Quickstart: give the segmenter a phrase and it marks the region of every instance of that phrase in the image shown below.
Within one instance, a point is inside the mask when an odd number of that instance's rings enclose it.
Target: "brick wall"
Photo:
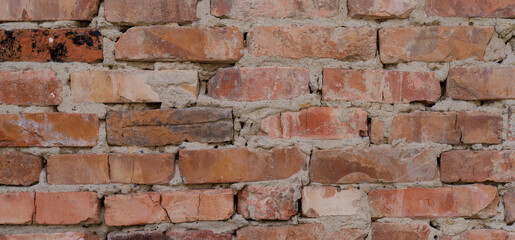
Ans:
[[[264,239],[268,240],[325,239],[358,240],[515,240],[515,93],[515,2],[511,0],[57,0],[0,0],[0,240],[40,239],[75,240],[107,239],[112,240]]]

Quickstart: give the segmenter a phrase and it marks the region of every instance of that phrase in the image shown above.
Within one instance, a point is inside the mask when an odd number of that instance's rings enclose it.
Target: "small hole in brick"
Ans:
[[[218,145],[217,145],[213,147],[215,148],[213,149],[218,149]]]

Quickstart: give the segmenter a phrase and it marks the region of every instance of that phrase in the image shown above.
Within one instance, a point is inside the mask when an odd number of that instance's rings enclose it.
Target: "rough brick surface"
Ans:
[[[499,182],[511,182],[515,181],[515,166],[512,165],[515,163],[515,151],[471,151],[457,150],[448,152],[442,153],[440,161],[441,167],[441,180],[444,182],[463,182],[467,183],[476,182],[484,182],[488,181]]]
[[[30,30],[25,29],[8,31],[6,30],[0,30],[0,43],[2,43],[2,48],[0,48],[0,62],[5,61],[10,61],[47,62],[51,61],[58,62],[82,62],[91,63],[103,60],[103,38],[98,30],[78,28],[80,29],[52,29]]]
[[[370,102],[395,103],[426,102],[432,103],[437,101],[440,97],[441,93],[440,83],[433,72],[408,72],[375,70],[355,70],[333,69],[329,68],[323,70],[323,77],[322,100],[336,100],[345,101],[362,100]]]
[[[431,150],[412,149],[372,148],[367,149],[331,150],[317,150],[313,151],[310,165],[310,177],[311,181],[325,184],[348,183],[377,182],[406,182],[429,181],[436,180],[438,175],[437,160],[437,154]]]
[[[515,141],[515,106],[511,107],[510,107],[508,111],[508,140],[513,141]]]
[[[341,190],[335,187],[304,187],[302,191],[302,212],[303,216],[310,217],[332,216],[353,215],[358,213],[360,206],[361,192],[354,188],[350,188],[343,190]]]
[[[170,230],[165,233],[169,240],[198,240],[196,239],[203,240],[230,240],[232,239],[232,235],[227,233],[214,233],[213,231],[207,230]]]
[[[454,17],[481,17],[504,18],[515,18],[515,3],[510,0],[498,0],[494,1],[488,0],[425,0],[425,10],[427,14],[431,16]]]
[[[515,239],[515,234],[513,233],[508,232],[500,230],[488,229],[474,229],[466,231],[465,232],[459,235],[459,240],[511,240]],[[442,239],[447,240],[447,238]]]
[[[108,113],[106,120],[107,142],[112,145],[120,145],[125,146],[129,145],[148,146],[177,145],[186,140],[192,142],[223,142],[231,140],[233,136],[233,123],[231,110],[210,108],[190,108],[188,109],[160,110],[134,111],[114,112]]]
[[[0,72],[0,92],[0,103],[16,105],[59,105],[62,100],[61,94],[62,88],[60,81],[58,80],[55,71],[43,70],[41,71],[6,72]]]
[[[10,152],[6,153],[0,154],[0,184],[9,185],[18,185],[29,186],[39,182],[39,178],[42,167],[42,161],[41,157],[36,156],[29,154],[17,152]]]
[[[464,186],[432,188],[383,189],[375,190],[370,191],[368,195],[369,204],[371,209],[372,218],[393,217],[393,218],[400,217],[434,218],[443,217],[477,217],[479,216],[490,217],[495,215],[498,202],[497,189],[494,187],[486,185],[468,185]]]
[[[367,123],[367,112],[360,109],[350,109],[345,111],[341,109],[332,107],[313,107],[297,112],[286,112],[266,117],[261,123],[261,131],[270,138],[283,138],[287,139],[294,138],[319,139],[351,139],[366,134],[368,128]]]
[[[370,28],[340,28],[313,26],[292,26],[283,27],[271,26],[257,26],[249,32],[247,42],[247,48],[250,54],[256,57],[260,57],[264,56],[290,58],[294,59],[307,58],[333,58],[347,61],[360,60],[369,60],[374,58],[376,53],[377,47],[376,42],[377,36],[375,30]]]
[[[390,18],[407,18],[416,7],[416,0],[348,0],[347,4],[348,6],[348,15],[352,17],[366,17],[383,18],[381,19]]]
[[[439,26],[437,27],[423,27],[401,28],[384,28],[379,31],[379,40],[380,58],[383,63],[392,63],[412,61],[439,62],[447,62],[472,58],[476,60],[483,60],[484,54],[487,46],[493,34],[494,29],[490,27],[456,26]]]
[[[105,0],[105,10],[106,20],[110,22],[124,24],[142,24],[173,23],[182,23],[196,21],[197,0],[116,0]]]
[[[431,233],[431,229],[428,224],[410,223],[385,223],[373,222],[372,225],[371,236],[370,240],[384,240],[388,239],[403,240],[427,240],[434,237]]]
[[[302,224],[300,225],[287,225],[275,227],[268,227],[250,226],[242,228],[237,231],[237,240],[266,240],[270,239],[299,240],[317,240],[330,239],[353,240],[364,240],[365,234],[356,229],[349,229],[345,228],[334,231],[327,231],[322,224]]]
[[[98,138],[98,117],[94,114],[57,113],[28,113],[24,114],[0,114],[0,143],[0,147],[26,147],[33,146],[48,147],[59,146],[82,147],[95,146]]]
[[[110,233],[107,238],[109,240],[140,240],[138,239],[145,240],[145,239],[152,240],[168,240],[168,239],[163,233],[155,231],[150,232],[136,231],[138,232],[126,233]]]
[[[174,164],[175,154],[110,154],[109,156],[110,178],[112,183],[141,184],[166,184],[174,177]]]
[[[211,0],[211,15],[219,17],[225,17],[234,19],[245,20],[263,17],[282,19],[283,18],[306,19],[321,18],[328,18],[336,16],[338,14],[339,4],[339,0],[283,0],[279,1],[273,0]]]
[[[146,61],[184,61],[217,62],[234,62],[241,58],[243,47],[243,35],[235,28],[222,28],[188,27],[155,26],[153,27],[138,27],[130,28],[128,31],[121,35],[115,46],[115,56],[117,60],[126,60],[133,61],[137,60]]]
[[[194,190],[186,191],[166,192],[162,193],[161,199],[161,205],[167,212],[172,223],[190,222],[199,221],[212,221],[229,219],[234,214],[234,196],[231,189],[226,189],[222,190]]]
[[[20,192],[18,193],[6,193],[0,194],[0,224],[28,224],[32,223],[33,217],[35,210],[34,204],[35,194],[27,192]],[[1,234],[0,237],[1,240]]]
[[[25,234],[18,234],[4,235],[0,235],[0,239],[5,240],[98,240],[98,237],[94,233],[76,232],[66,232],[62,233],[47,233]]]
[[[225,100],[239,101],[281,100],[297,98],[303,95],[309,94],[309,86],[310,74],[308,69],[291,68],[261,67],[263,68],[233,68],[219,69],[216,75],[208,81],[208,95],[214,98]]]
[[[0,0],[0,6],[4,6],[0,10],[0,21],[44,21],[67,20],[91,20],[97,13],[100,0]]]
[[[47,160],[47,182],[50,184],[105,184],[109,183],[109,171],[108,154],[71,154],[69,155],[56,155],[50,156]]]
[[[511,77],[515,74],[515,68],[502,68],[480,67],[474,67],[472,68],[451,68],[447,82],[447,93],[450,98],[461,100],[485,100],[508,99],[515,99],[515,86]]]
[[[370,131],[370,139],[371,143],[376,144],[382,144],[386,143],[385,138],[384,130],[385,126],[385,123],[379,119],[377,118],[371,118]]]
[[[104,203],[106,211],[104,216],[106,225],[111,226],[119,226],[140,225],[157,223],[168,222],[169,220],[166,212],[162,206],[160,205],[161,199],[160,193],[150,192],[152,193],[141,193],[125,195],[113,195],[105,198]]]
[[[298,206],[294,198],[294,193],[295,189],[285,186],[275,187],[245,186],[238,194],[237,210],[244,218],[258,220],[288,220],[297,213]]]
[[[96,192],[46,192],[48,193],[38,192],[35,199],[35,206],[36,212],[34,216],[34,220],[35,224],[48,225],[94,224],[98,224],[101,222],[100,217],[100,209],[101,207]]]
[[[504,209],[505,219],[504,219],[506,223],[510,224],[514,222],[515,222],[515,192],[511,191],[504,194],[503,199]]]
[[[246,182],[278,180],[288,178],[300,171],[306,164],[305,156],[296,148],[275,149],[271,151],[253,151],[243,148],[238,148],[234,149],[206,150],[194,150],[180,151],[179,160],[179,166],[180,172],[185,184],[216,183]],[[200,168],[197,166],[205,166]]]

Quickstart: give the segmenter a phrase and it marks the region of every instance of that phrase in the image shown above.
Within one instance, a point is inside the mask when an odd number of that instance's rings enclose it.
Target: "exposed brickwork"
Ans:
[[[47,70],[41,71],[8,72],[0,72],[0,84],[2,87],[0,90],[0,103],[16,105],[59,105],[62,100],[62,87],[60,82],[57,78],[55,72]]]

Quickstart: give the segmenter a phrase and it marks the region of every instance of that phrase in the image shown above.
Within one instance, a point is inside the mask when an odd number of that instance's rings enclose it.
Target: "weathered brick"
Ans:
[[[0,43],[2,43],[2,48],[0,48],[0,62],[5,61],[10,61],[47,62],[51,61],[60,62],[84,62],[91,63],[103,60],[103,39],[100,32],[94,29],[76,28],[78,29],[40,29],[36,30],[26,29],[14,30],[10,31],[4,30],[0,30]]]
[[[371,118],[370,133],[370,139],[371,143],[376,144],[382,144],[386,143],[385,138],[384,129],[385,125],[383,121],[382,121],[378,118]]]
[[[231,189],[223,189],[221,190],[193,190],[170,192],[164,192],[161,194],[162,198],[161,204],[168,214],[172,223],[203,221],[213,221],[230,219],[234,212],[234,197]]]
[[[371,232],[371,240],[386,240],[390,239],[401,240],[424,240],[433,239],[433,234],[431,233],[431,229],[427,224],[415,223],[385,223],[373,222]]]
[[[114,232],[109,233],[107,239],[110,240],[170,240],[163,233],[156,231],[149,231],[145,232],[141,231],[136,231],[138,232],[124,233],[112,233]]]
[[[108,154],[70,154],[68,155],[56,155],[50,156],[47,160],[47,182],[50,184],[105,184],[109,183],[109,173]]]
[[[509,108],[508,113],[509,117],[508,118],[508,140],[513,141],[515,141],[515,106],[513,106]]]
[[[29,154],[17,152],[10,152],[6,153],[0,154],[0,184],[9,185],[18,185],[29,186],[39,182],[39,178],[42,167],[42,161],[41,157],[35,156]]]
[[[0,194],[0,224],[28,224],[32,223],[32,219],[35,211],[34,198],[35,200],[35,193],[29,192],[20,192],[16,193],[6,193]],[[2,239],[0,235],[0,239]]]
[[[416,4],[415,0],[350,0],[347,2],[348,10],[348,15],[352,17],[371,17],[384,19],[393,18],[408,18],[413,10],[416,8]]]
[[[249,32],[248,37],[248,50],[250,54],[256,57],[268,56],[271,57],[280,57],[298,59],[307,57],[312,58],[333,58],[348,61],[352,61],[369,60],[375,58],[377,48],[376,39],[377,39],[376,30],[369,28],[341,28],[314,26],[296,26],[292,25],[287,27],[271,26],[258,26]]]
[[[97,13],[100,0],[0,0],[0,6],[4,6],[0,10],[0,21],[46,21],[69,20],[87,21],[91,20]]]
[[[326,230],[322,224],[302,224],[300,225],[288,225],[272,227],[249,226],[241,228],[237,231],[237,239],[240,240],[321,240],[328,239],[351,240],[365,240],[365,235],[361,230],[345,228],[335,231]]]
[[[238,193],[238,200],[237,205],[238,213],[247,219],[260,220],[288,220],[298,212],[298,206],[294,197],[294,189],[286,186],[276,187],[246,186]]]
[[[304,187],[302,191],[302,212],[303,216],[310,217],[333,216],[354,215],[358,213],[360,206],[361,192],[354,188],[350,188],[343,190],[341,190],[336,187]]]
[[[174,177],[174,164],[175,154],[109,154],[110,177],[112,183],[141,184],[166,184]]]
[[[425,11],[430,16],[455,17],[480,17],[503,18],[515,18],[515,3],[511,0],[498,0],[494,1],[488,0],[425,0]]]
[[[511,76],[515,75],[515,68],[503,68],[481,67],[475,67],[471,68],[450,68],[449,75],[447,81],[447,93],[450,98],[461,100],[486,100],[509,99],[515,99],[515,85]]]
[[[458,234],[458,239],[461,240],[514,240],[515,238],[515,233],[508,232],[500,230],[490,229],[473,229],[471,230],[465,231],[465,232],[459,235]],[[446,238],[446,236],[444,236],[443,240],[449,240],[452,238]]]
[[[384,28],[379,31],[379,45],[381,62],[390,64],[399,62],[414,61],[437,62],[448,62],[456,60],[464,60],[470,58],[477,60],[483,60],[485,51],[494,31],[493,27],[454,26],[453,26],[433,26],[429,27],[390,28]]]
[[[232,140],[233,136],[233,126],[232,111],[227,109],[205,108],[190,108],[186,109],[160,110],[127,111],[119,112],[109,112],[106,117],[106,122],[107,140],[110,145],[117,145],[160,146],[172,144],[180,144],[184,141],[197,142],[223,142]]]
[[[219,69],[216,75],[209,80],[207,88],[208,90],[208,95],[214,98],[225,100],[240,101],[282,100],[295,98],[309,93],[309,86],[310,74],[308,69],[291,68],[264,67],[258,68],[231,68]]]
[[[504,219],[507,224],[511,224],[511,223],[515,222],[515,192],[511,191],[513,192],[508,192],[504,194],[503,198],[504,208],[505,219]]]
[[[182,23],[191,22],[196,20],[197,0],[107,0],[104,2],[105,6],[105,15],[107,21],[120,24],[147,24],[170,23]]]
[[[217,183],[245,182],[279,180],[288,178],[300,171],[306,164],[305,155],[296,148],[291,148],[275,149],[271,151],[257,150],[252,151],[245,148],[237,148],[235,149],[195,150],[190,150],[180,151],[179,156],[179,166],[180,172],[185,184]],[[202,165],[202,168],[197,167]]]
[[[98,138],[98,118],[96,114],[60,113],[22,113],[20,114],[0,114],[0,124],[3,128],[0,128],[0,147],[26,147],[33,146],[48,147],[59,146],[82,147],[91,147],[96,145]]]
[[[228,233],[214,233],[213,231],[207,230],[169,230],[165,233],[168,238],[167,240],[230,240],[232,239],[232,235]]]
[[[46,233],[24,234],[1,235],[0,236],[0,240],[98,240],[98,237],[94,233],[76,232],[65,232],[63,233]]]
[[[104,204],[106,209],[104,217],[106,226],[120,226],[141,225],[168,222],[169,220],[166,212],[161,205],[161,198],[160,193],[154,192],[147,193],[141,193],[125,195],[114,195],[105,197]]]
[[[115,56],[117,60],[167,61],[184,61],[207,62],[234,62],[238,60],[242,57],[243,45],[243,36],[235,27],[221,28],[193,27],[154,26],[152,27],[137,27],[131,28],[121,36],[115,45]]]
[[[322,96],[323,100],[340,100],[344,101],[363,100],[370,102],[395,103],[426,102],[433,103],[437,101],[441,94],[440,82],[435,76],[435,72],[408,72],[381,70],[349,70],[328,68],[323,70],[323,77]]]
[[[484,182],[488,181],[499,182],[515,182],[515,166],[512,166],[515,161],[515,151],[497,151],[493,150],[489,151],[473,151],[457,150],[448,152],[442,153],[440,162],[441,166],[441,180],[444,182],[464,182],[468,183],[475,182]]]
[[[166,105],[183,107],[188,104],[196,102],[198,93],[198,75],[196,71],[182,70],[150,71],[119,71],[94,71],[76,72],[71,74],[71,93],[73,101],[77,103],[139,103],[162,102]]]
[[[472,144],[481,143],[494,144],[502,142],[502,118],[501,114],[482,112],[415,112],[407,114],[401,114],[394,117],[391,128],[389,142],[400,139],[404,139],[408,142],[432,142],[446,144]]]
[[[318,139],[351,139],[366,134],[368,129],[367,120],[367,112],[356,108],[347,110],[343,110],[339,108],[331,107],[311,107],[297,112],[285,112],[269,116],[262,120],[261,125],[261,131],[270,138],[283,138],[288,139],[295,138]]]
[[[437,158],[438,154],[432,150],[414,149],[381,148],[377,147],[365,149],[333,150],[313,150],[310,169],[310,181],[328,184],[344,183],[383,182],[389,183],[404,182],[431,181],[436,180],[438,176]]]
[[[279,1],[273,0],[211,0],[211,14],[217,17],[224,17],[241,20],[257,19],[255,18],[265,17],[281,19],[286,18],[303,19],[326,18],[330,18],[338,15],[339,5],[339,0],[283,0]]]
[[[62,100],[61,94],[62,88],[60,81],[58,80],[55,72],[50,70],[43,70],[39,71],[6,72],[0,72],[0,92],[0,103],[16,105],[59,105]]]
[[[368,197],[372,218],[393,217],[407,217],[428,218],[451,217],[488,217],[495,216],[498,202],[497,188],[486,185],[479,185],[471,185],[452,187],[430,188],[387,189],[377,189],[369,192]]]
[[[83,224],[100,224],[100,203],[95,192],[37,192],[35,200],[35,207],[36,211],[34,219],[35,224],[48,225],[60,225]]]

